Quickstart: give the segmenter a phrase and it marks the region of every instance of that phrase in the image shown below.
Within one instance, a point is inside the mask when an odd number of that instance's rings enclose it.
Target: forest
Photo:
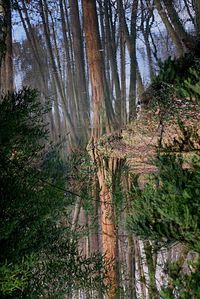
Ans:
[[[0,0],[0,299],[200,299],[200,0]]]

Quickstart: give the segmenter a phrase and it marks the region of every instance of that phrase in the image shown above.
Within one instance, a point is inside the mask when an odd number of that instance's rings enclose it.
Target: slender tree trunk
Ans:
[[[154,17],[152,8],[146,8],[148,9],[148,13],[145,13],[145,7],[143,1],[141,0],[141,30],[143,35],[146,48],[148,62],[149,66],[149,72],[151,81],[152,80],[154,76],[154,65],[152,56],[152,52],[149,40],[151,29],[152,23],[153,25]]]
[[[188,34],[182,24],[178,14],[174,6],[173,1],[169,0],[163,0],[164,3],[169,17],[174,28],[180,39],[185,46],[186,48],[190,49],[190,43],[192,48],[193,47],[194,39],[190,34]]]
[[[0,49],[1,55],[0,59],[1,79],[1,90],[4,90],[5,92],[14,90],[13,89],[13,63],[12,42],[12,30],[11,9],[11,4],[10,0],[4,0],[0,1],[0,9],[1,23],[2,21],[1,28],[1,38]]]
[[[128,286],[129,297],[127,298],[137,299],[136,290],[136,283],[135,274],[136,270],[135,267],[136,263],[135,256],[135,241],[133,235],[129,234],[128,237],[128,245],[127,262],[127,268],[129,276],[129,288]]]
[[[76,132],[70,115],[68,111],[67,103],[64,92],[64,87],[62,83],[60,76],[59,78],[59,74],[55,61],[52,46],[49,32],[48,15],[48,9],[46,0],[40,0],[39,5],[40,3],[40,10],[42,22],[43,22],[45,39],[46,39],[47,48],[49,55],[52,69],[55,81],[55,83],[61,99],[62,100],[62,104],[64,108],[63,110],[65,115],[67,124],[70,131],[70,135],[73,144],[78,144],[78,137],[77,132]]]
[[[142,79],[138,64],[137,62],[136,76],[137,74],[137,92],[140,99],[141,99],[142,94],[144,93],[145,89]]]
[[[149,279],[149,299],[159,299],[159,295],[156,284],[156,269],[153,257],[153,250],[151,243],[148,241],[144,241],[144,249],[147,263]]]
[[[126,124],[127,120],[127,116],[126,101],[126,63],[125,44],[125,40],[124,36],[123,31],[120,25],[119,24],[120,28],[120,60],[121,78],[121,107],[123,124]]]
[[[138,4],[138,0],[134,0],[133,4],[132,5],[131,24],[131,38],[133,46],[130,57],[130,80],[129,99],[129,121],[130,121],[136,118],[136,70],[137,66],[136,49],[136,36],[137,32],[136,26],[137,20]]]
[[[121,108],[121,96],[120,83],[118,69],[117,64],[116,51],[115,34],[112,29],[111,31],[112,21],[110,7],[108,2],[110,1],[106,0],[105,1],[104,9],[105,13],[105,22],[106,40],[107,40],[106,44],[108,48],[108,56],[110,63],[112,75],[113,80],[115,89],[115,95],[116,99],[115,104],[115,109],[117,117],[119,121],[119,124],[121,124],[122,115]]]
[[[93,110],[93,120],[92,141],[90,145],[91,154],[92,158],[96,165],[98,179],[100,190],[101,212],[102,239],[103,253],[105,256],[107,263],[108,276],[106,282],[109,288],[107,298],[112,299],[116,299],[117,287],[117,252],[118,252],[117,248],[118,244],[117,239],[117,229],[115,223],[115,217],[113,201],[112,179],[118,169],[118,163],[115,159],[109,158],[108,161],[102,157],[95,145],[102,133],[104,128],[110,130],[113,123],[113,113],[107,88],[105,79],[105,74],[104,63],[101,51],[101,47],[99,35],[98,21],[97,17],[96,4],[95,0],[83,0],[84,26],[88,63],[92,90]],[[111,185],[107,182],[111,181]]]
[[[142,299],[146,299],[147,296],[146,291],[146,279],[144,271],[144,266],[142,253],[140,248],[140,244],[138,240],[136,242],[136,254],[137,258],[138,272],[140,284]]]
[[[200,1],[198,0],[194,0],[195,16],[195,22],[197,35],[199,40],[200,40]]]
[[[119,14],[120,22],[122,26],[124,35],[127,45],[130,57],[130,76],[129,97],[129,120],[135,119],[136,115],[136,70],[137,66],[136,51],[136,24],[137,14],[138,4],[138,0],[134,0],[133,5],[132,3],[131,22],[131,32],[129,33],[128,27],[126,22],[123,4],[122,0],[117,0],[118,6],[118,10]]]
[[[177,50],[177,54],[180,56],[182,56],[184,53],[183,45],[179,37],[177,32],[174,29],[168,18],[168,17],[165,11],[163,6],[162,5],[160,0],[154,0],[155,5],[162,20],[167,30],[173,41],[175,45]]]
[[[128,298],[137,299],[136,288],[136,250],[135,252],[136,246],[134,236],[130,233],[128,233],[128,239],[127,258],[127,262],[128,282]],[[126,215],[128,216],[131,209],[130,191],[131,189],[131,182],[129,174],[127,174],[129,173],[125,174],[123,182],[126,201]]]
[[[87,86],[86,82],[85,65],[84,49],[83,42],[79,12],[78,1],[76,0],[69,0],[70,8],[70,16],[72,33],[73,47],[74,56],[75,70],[76,92],[78,99],[78,109],[80,116],[81,123],[80,124],[83,130],[82,134],[86,134],[84,143],[88,141],[88,136],[89,122],[89,100]]]

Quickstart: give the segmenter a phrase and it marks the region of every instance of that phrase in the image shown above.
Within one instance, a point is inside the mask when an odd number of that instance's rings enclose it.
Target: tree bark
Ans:
[[[195,19],[196,31],[198,39],[200,40],[200,1],[198,0],[194,0],[195,15]]]
[[[159,299],[159,295],[156,284],[156,276],[155,278],[156,273],[156,269],[153,257],[152,245],[151,245],[150,241],[144,241],[144,249],[147,263],[149,279],[149,299]]]
[[[174,6],[173,1],[169,0],[163,0],[165,6],[169,17],[174,28],[179,37],[179,38],[186,48],[190,49],[190,44],[193,48],[194,38],[189,34],[188,34],[182,24],[178,14]]]
[[[60,76],[59,78],[59,74],[55,61],[52,46],[49,32],[48,15],[48,11],[47,4],[46,0],[40,0],[39,5],[40,3],[40,10],[42,22],[43,22],[45,39],[46,40],[47,48],[49,54],[50,60],[51,65],[55,81],[56,87],[59,93],[64,109],[63,109],[67,124],[70,131],[70,135],[73,144],[78,144],[78,137],[77,132],[76,132],[69,112],[68,111],[67,103],[64,92],[64,88]]]
[[[164,24],[176,47],[178,56],[180,56],[184,55],[184,52],[183,45],[177,33],[174,29],[168,18],[168,17],[165,11],[163,6],[162,5],[160,0],[154,0],[155,5],[162,20]]]
[[[0,6],[1,28],[2,33],[1,34],[0,49],[1,55],[0,59],[1,79],[1,91],[7,92],[8,91],[12,91],[13,89],[13,63],[12,42],[12,29],[11,8],[11,4],[10,0],[1,0],[0,2]]]
[[[101,212],[102,240],[103,254],[105,255],[107,271],[108,271],[108,276],[105,282],[109,289],[108,288],[107,298],[112,299],[116,299],[118,278],[117,271],[117,255],[118,251],[117,248],[118,244],[117,239],[117,228],[115,222],[115,215],[113,201],[113,190],[111,189],[113,177],[117,173],[119,163],[115,159],[109,158],[108,160],[101,156],[101,155],[96,147],[99,137],[103,134],[103,129],[111,130],[114,123],[114,116],[105,80],[105,71],[101,48],[96,7],[96,3],[95,0],[83,0],[84,28],[86,40],[87,57],[88,61],[92,92],[93,110],[93,126],[91,138],[91,144],[89,144],[88,149],[96,166],[97,174],[100,190]]]
[[[89,68],[90,78],[92,88],[93,110],[93,121],[92,136],[96,141],[101,136],[103,132],[107,131],[111,131],[112,127],[116,127],[116,122],[112,105],[108,91],[105,75],[105,71],[104,62],[101,50],[101,46],[99,34],[98,22],[96,8],[96,4],[94,0],[83,1],[84,21],[84,26],[86,42],[87,54]]]
[[[115,35],[114,37],[115,32],[111,29],[112,25],[112,21],[110,8],[108,0],[105,0],[104,4],[105,18],[105,24],[106,40],[107,40],[106,44],[108,48],[108,56],[110,63],[112,75],[113,80],[115,89],[115,99],[116,97],[115,104],[115,109],[119,122],[120,125],[121,123],[122,118],[121,105],[121,96],[120,83],[118,69],[117,65],[116,50]]]
[[[122,26],[124,35],[129,53],[130,57],[130,76],[129,97],[129,120],[135,119],[136,115],[136,70],[137,66],[136,51],[136,22],[137,16],[138,0],[135,0],[132,5],[131,20],[131,29],[130,33],[125,19],[125,15],[122,0],[118,0],[118,10],[119,14],[120,22]]]
[[[82,134],[86,134],[85,139],[83,143],[86,143],[88,138],[89,120],[89,102],[87,86],[86,82],[85,65],[83,38],[81,30],[81,26],[79,12],[78,4],[77,0],[69,0],[70,10],[70,15],[72,34],[73,47],[74,57],[75,71],[76,91],[78,99],[78,109],[80,116],[80,126],[84,129]]]

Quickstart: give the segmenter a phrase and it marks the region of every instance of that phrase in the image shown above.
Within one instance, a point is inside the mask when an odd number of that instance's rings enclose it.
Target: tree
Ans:
[[[11,1],[2,0],[1,2],[0,0],[0,13],[1,31],[0,52],[0,72],[1,70],[0,79],[0,91],[5,91],[12,90],[13,86],[13,77],[12,46],[12,30],[11,9]]]
[[[24,89],[16,93],[10,93],[0,101],[1,112],[0,121],[0,141],[1,145],[0,154],[0,180],[1,184],[0,217],[1,224],[0,251],[0,298],[26,298],[44,296],[51,297],[56,296],[60,298],[73,289],[90,288],[98,288],[103,286],[99,281],[102,272],[103,260],[99,255],[94,255],[86,259],[79,254],[77,243],[70,231],[71,227],[62,224],[62,220],[65,215],[64,211],[72,200],[65,189],[65,173],[67,165],[60,159],[55,148],[45,155],[44,149],[45,139],[47,135],[44,117],[46,110],[41,104],[35,90]]]
[[[100,190],[101,214],[102,236],[102,249],[107,261],[109,262],[107,269],[109,276],[106,283],[109,287],[108,294],[109,299],[116,298],[118,276],[117,273],[117,256],[118,252],[117,231],[115,220],[114,203],[114,188],[113,186],[115,178],[119,169],[120,161],[112,158],[108,159],[104,158],[95,146],[105,129],[107,132],[111,131],[112,127],[116,125],[112,107],[107,87],[107,83],[105,80],[105,74],[104,63],[101,50],[101,45],[100,41],[96,6],[96,2],[93,0],[83,0],[84,24],[84,28],[86,39],[86,45],[89,69],[92,91],[93,113],[93,127],[91,136],[92,141],[89,147],[91,155],[96,167]]]

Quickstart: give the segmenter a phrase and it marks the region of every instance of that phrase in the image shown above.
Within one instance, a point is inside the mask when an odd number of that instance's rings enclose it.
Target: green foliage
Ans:
[[[164,82],[170,84],[178,85],[186,79],[188,78],[189,74],[188,70],[191,68],[196,66],[196,59],[194,55],[189,53],[185,54],[187,55],[181,57],[177,59],[178,58],[173,59],[170,57],[163,62],[159,61],[159,68],[160,68],[158,76],[155,78],[155,82]]]
[[[189,72],[191,76],[186,80],[185,80],[182,88],[183,94],[187,95],[185,96],[190,96],[196,98],[200,104],[200,61],[198,61],[198,71],[195,69],[191,68],[189,71]]]
[[[160,67],[158,75],[154,79],[152,83],[147,90],[144,95],[144,100],[150,101],[153,106],[158,106],[162,108],[162,105],[166,106],[173,105],[173,97],[184,98],[191,97],[199,100],[200,94],[200,85],[199,81],[200,75],[200,59],[192,54],[188,52],[185,56],[178,58],[173,59],[170,57],[163,62],[159,61],[159,67]]]
[[[193,169],[183,169],[183,162],[181,158],[170,155],[158,156],[156,163],[158,170],[157,174],[152,175],[152,180],[146,186],[143,191],[139,190],[135,187],[133,194],[132,216],[128,220],[129,229],[144,239],[147,238],[154,240],[161,244],[177,241],[184,243],[194,250],[200,253],[200,225],[199,221],[200,217],[200,194],[199,190],[200,182],[200,172],[199,159],[193,162]]]
[[[200,298],[200,288],[199,284],[200,278],[200,260],[199,260],[195,263],[189,263],[188,267],[190,270],[186,273],[183,271],[182,266],[179,261],[172,263],[167,264],[166,267],[166,272],[169,278],[168,279],[168,285],[162,287],[161,292],[160,294],[162,299],[172,299],[176,298],[183,299],[189,299],[193,298],[196,299]]]
[[[16,290],[21,292],[28,286],[28,282],[30,278],[30,274],[33,267],[34,260],[32,256],[23,258],[21,264],[14,264],[16,265],[6,263],[0,267],[0,289],[2,294],[5,295],[12,295]]]
[[[158,156],[155,162],[158,169],[157,173],[150,175],[149,180],[144,189],[140,191],[135,181],[132,187],[132,213],[127,221],[129,229],[142,239],[154,240],[155,248],[166,247],[173,245],[176,242],[184,244],[188,248],[199,254],[200,252],[200,185],[200,157],[196,155],[196,157],[192,159],[190,168],[184,168],[184,160],[180,156],[176,156],[171,153]],[[168,278],[168,285],[163,285],[160,294],[160,298],[167,299],[187,299],[192,298],[196,299],[200,298],[200,293],[199,282],[200,276],[199,271],[200,261],[199,256],[195,263],[193,260],[187,262],[189,271],[183,271],[183,262],[178,261],[174,263],[166,265],[165,273]]]
[[[66,175],[70,170],[70,166],[62,161],[55,146],[52,150],[49,146],[46,154],[47,127],[44,120],[47,109],[42,106],[35,90],[25,88],[17,93],[11,93],[1,98],[0,107],[0,198],[0,298],[38,298],[42,296],[49,298],[62,298],[65,292],[79,288],[96,288],[103,287],[102,278],[106,273],[102,270],[104,261],[100,255],[95,255],[86,259],[78,251],[77,241],[71,233],[70,227],[66,225],[66,210],[73,198],[65,192]]]

